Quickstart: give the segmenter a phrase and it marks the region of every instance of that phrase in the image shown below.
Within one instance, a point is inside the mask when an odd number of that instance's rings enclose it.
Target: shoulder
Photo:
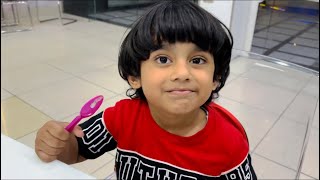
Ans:
[[[241,138],[243,138],[247,140],[247,136],[245,131],[242,125],[236,117],[231,113],[227,110],[221,106],[213,102],[209,104],[208,109],[209,113],[211,113],[221,126],[222,124],[223,126],[224,127],[229,128],[233,131],[241,136]]]
[[[106,120],[111,118],[112,119],[123,119],[123,117],[126,117],[126,119],[130,117],[135,116],[136,114],[146,110],[147,108],[148,110],[148,106],[146,102],[140,99],[123,99],[117,102],[116,102],[114,106],[109,107],[104,110],[103,117]]]
[[[115,105],[107,108],[105,109],[105,113],[107,113],[111,111],[115,112],[115,111],[124,113],[125,111],[127,114],[127,111],[132,112],[140,108],[143,108],[147,106],[147,103],[140,99],[123,99],[115,103]]]
[[[103,122],[104,120],[106,126],[113,135],[113,136],[117,138],[119,134],[119,130],[122,129],[127,129],[130,127],[132,127],[137,120],[141,115],[142,114],[148,110],[148,106],[146,102],[140,99],[124,99],[115,103],[115,105],[111,107],[106,108],[103,113]]]
[[[236,117],[232,115],[229,111],[217,104],[211,103],[208,107],[209,114],[209,118],[214,122],[216,131],[216,136],[218,136],[220,141],[220,145],[227,154],[230,159],[228,162],[227,169],[230,169],[235,167],[245,160],[249,152],[249,145],[246,133],[243,127]]]
[[[144,101],[140,99],[136,98],[137,99],[123,99],[119,101],[114,105],[116,106],[138,106],[144,103]]]

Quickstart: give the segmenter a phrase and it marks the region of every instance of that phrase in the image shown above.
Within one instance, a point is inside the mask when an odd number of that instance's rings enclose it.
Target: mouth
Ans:
[[[188,95],[194,92],[196,92],[190,89],[173,89],[171,90],[165,91],[168,93],[172,95],[178,95],[176,96],[181,95]]]

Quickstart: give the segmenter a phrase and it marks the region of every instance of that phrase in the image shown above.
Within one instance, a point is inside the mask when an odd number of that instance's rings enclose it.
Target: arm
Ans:
[[[105,125],[105,123],[102,116],[103,113],[101,112],[79,125],[82,129],[83,130],[84,136],[80,137],[74,137],[76,138],[79,157],[78,162],[81,162],[81,160],[86,159],[94,159],[104,154],[104,153],[114,149],[117,147],[117,143],[112,136]],[[73,149],[75,148],[70,148]]]

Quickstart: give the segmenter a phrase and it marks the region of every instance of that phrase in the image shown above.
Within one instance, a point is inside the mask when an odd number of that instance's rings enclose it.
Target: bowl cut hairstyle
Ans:
[[[220,21],[208,12],[192,2],[185,0],[172,0],[168,1],[161,1],[155,5],[150,9],[134,23],[132,28],[123,41],[120,48],[119,57],[118,68],[120,76],[129,83],[127,78],[130,76],[140,78],[140,68],[141,62],[147,60],[152,52],[156,50],[161,49],[164,43],[172,44],[178,42],[184,42],[193,43],[198,46],[201,50],[208,52],[214,57],[215,71],[212,79],[218,82],[218,85],[216,89],[212,91],[211,95],[205,103],[206,104],[210,103],[213,98],[217,98],[219,96],[218,91],[223,87],[230,72],[230,62],[233,43],[233,38],[228,28]],[[142,88],[135,90],[131,88],[127,92],[127,96],[134,98],[139,98],[146,100]]]

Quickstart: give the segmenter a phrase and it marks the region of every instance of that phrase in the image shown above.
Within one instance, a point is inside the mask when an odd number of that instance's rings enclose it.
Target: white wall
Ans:
[[[234,3],[232,15],[231,20],[231,28],[230,28],[233,35],[234,41],[234,49],[237,49],[246,51],[250,51],[251,49],[252,41],[254,33],[254,31],[258,9],[259,3],[261,1],[255,0],[242,0],[240,1],[235,1]]]
[[[259,2],[262,0],[203,0],[199,0],[199,5],[208,11],[216,17],[221,21],[231,30],[234,40],[234,49],[237,49],[246,51],[250,51],[253,37],[257,14]]]
[[[230,28],[231,19],[232,9],[234,1],[230,0],[199,0],[199,5],[203,8],[205,9],[212,14],[221,21],[229,28]]]

